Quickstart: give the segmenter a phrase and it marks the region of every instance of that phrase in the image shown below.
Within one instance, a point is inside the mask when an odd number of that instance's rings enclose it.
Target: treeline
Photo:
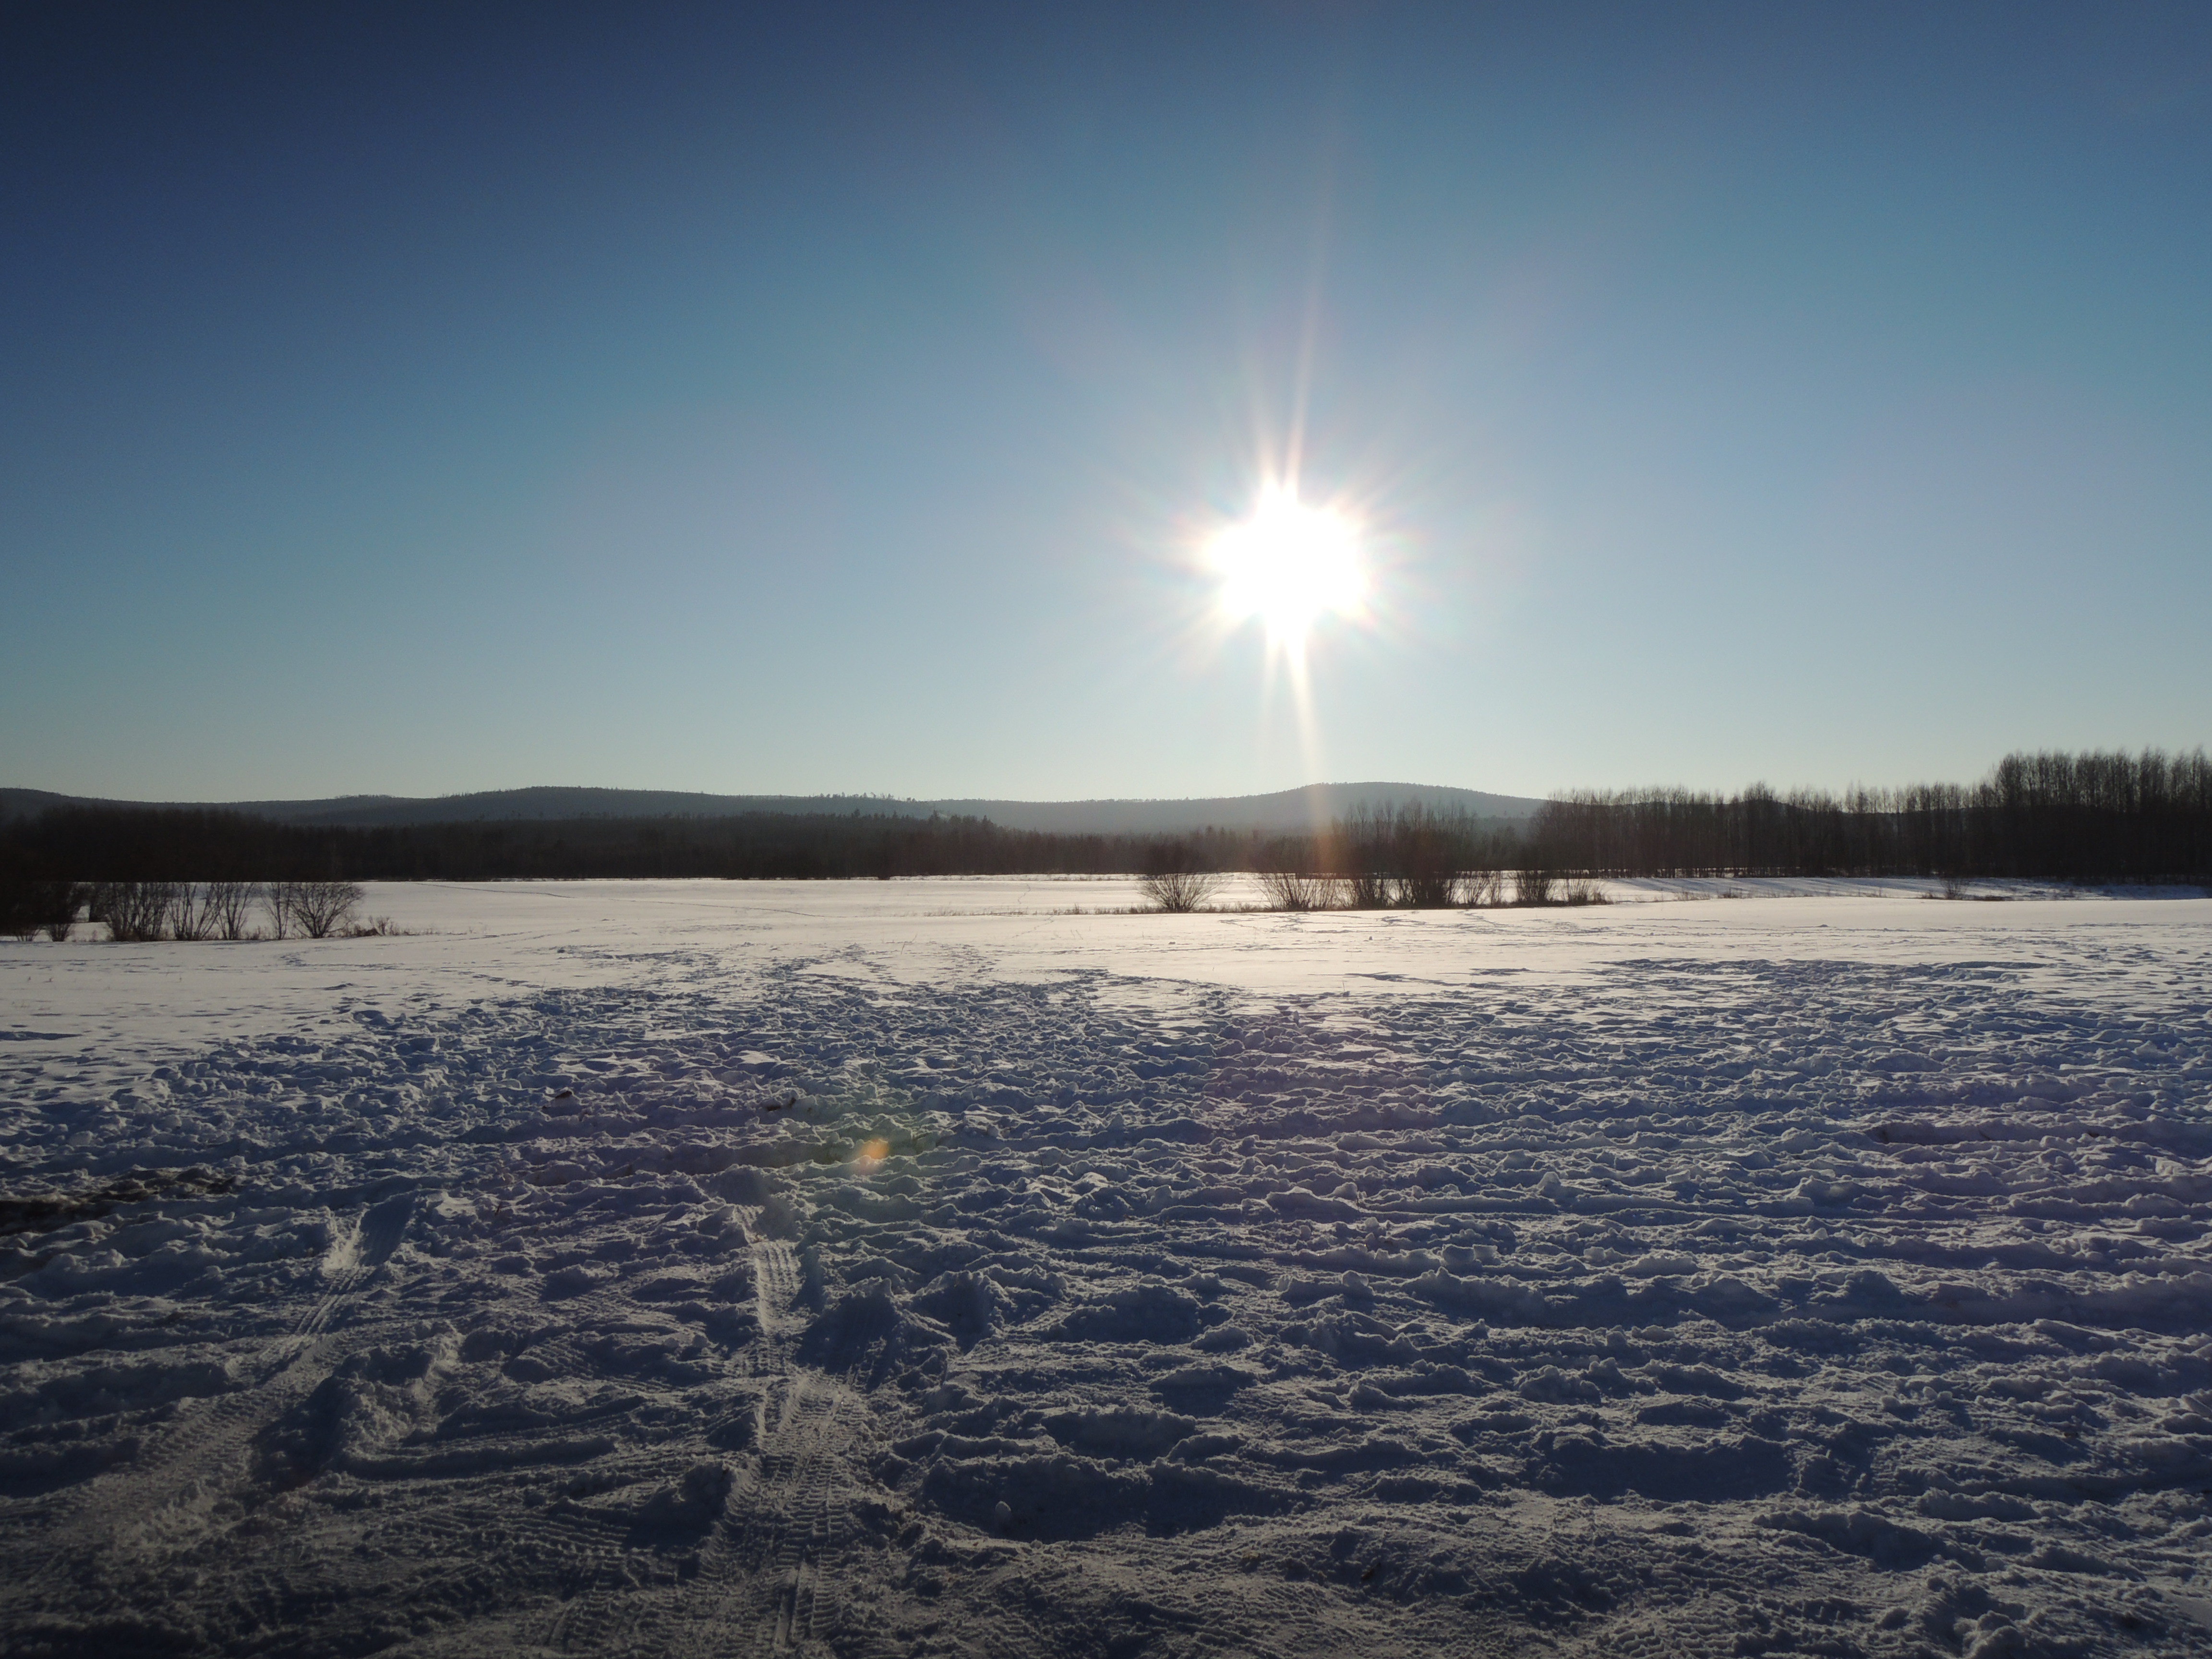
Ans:
[[[1893,791],[1854,790],[1840,796],[1804,790],[1781,796],[1758,786],[1730,797],[1669,789],[1568,795],[1549,801],[1530,829],[1528,857],[1552,869],[1589,876],[1821,875],[2033,878],[2074,882],[2199,881],[2212,874],[2212,766],[2202,748],[2189,753],[2042,753],[2010,755],[1978,785],[1925,784]]]
[[[72,919],[88,914],[118,939],[237,937],[240,905],[264,905],[272,933],[342,931],[352,924],[343,915],[322,927],[282,896],[296,891],[354,892],[362,881],[677,878],[821,879],[969,875],[1138,875],[1163,879],[1170,908],[1190,908],[1216,890],[1221,872],[1254,870],[1282,908],[1364,908],[1588,898],[1544,872],[1522,872],[1508,884],[1498,872],[1522,862],[1522,842],[1510,824],[1411,808],[1389,815],[1363,811],[1307,836],[1212,830],[1176,836],[1066,834],[1005,829],[979,818],[845,814],[476,822],[364,828],[293,825],[222,809],[64,806],[0,825],[0,932],[66,933]],[[206,924],[210,904],[222,920]]]
[[[2047,753],[2008,757],[1980,783],[1781,795],[1758,787],[1729,796],[1666,789],[1559,796],[1526,825],[1420,810],[1356,814],[1303,836],[1212,830],[1176,837],[1011,830],[979,818],[836,814],[480,822],[353,828],[292,825],[222,809],[64,806],[0,823],[0,932],[51,928],[120,884],[258,884],[264,892],[368,881],[633,878],[836,878],[973,875],[1133,874],[1161,879],[1175,908],[1205,897],[1221,872],[1258,871],[1273,903],[1289,908],[1588,901],[1600,877],[1881,875],[2100,881],[2202,881],[2212,875],[2212,766],[2202,749],[2185,754]]]
[[[1161,858],[1161,837],[1010,830],[978,818],[760,813],[715,818],[617,818],[455,823],[362,828],[293,825],[222,810],[66,805],[0,826],[0,860],[19,874],[79,881],[471,880],[611,878],[835,878],[931,876],[1122,873],[1144,871]],[[1212,830],[1174,840],[1173,846],[1212,869],[1251,868],[1265,839],[1249,833]]]

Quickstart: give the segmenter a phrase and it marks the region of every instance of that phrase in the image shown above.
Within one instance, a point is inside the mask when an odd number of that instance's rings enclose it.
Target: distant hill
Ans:
[[[31,814],[57,805],[217,806],[289,823],[356,827],[468,822],[650,817],[714,818],[753,813],[975,817],[1009,829],[1074,833],[1167,834],[1207,827],[1277,833],[1307,832],[1358,809],[1389,810],[1409,805],[1487,818],[1524,819],[1534,814],[1542,801],[1443,786],[1365,782],[1314,785],[1267,794],[1184,799],[1103,799],[1037,802],[975,799],[920,800],[859,795],[719,795],[685,792],[544,787],[427,798],[349,796],[315,800],[180,803],[99,801],[31,789],[0,788],[0,817]]]

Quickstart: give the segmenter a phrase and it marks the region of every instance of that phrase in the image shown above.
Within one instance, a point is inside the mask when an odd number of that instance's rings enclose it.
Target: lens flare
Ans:
[[[1220,604],[1232,622],[1260,618],[1273,643],[1298,651],[1315,623],[1326,614],[1357,614],[1366,592],[1357,529],[1342,514],[1301,502],[1294,486],[1272,485],[1264,489],[1251,517],[1216,534],[1208,549],[1210,562],[1221,580]]]

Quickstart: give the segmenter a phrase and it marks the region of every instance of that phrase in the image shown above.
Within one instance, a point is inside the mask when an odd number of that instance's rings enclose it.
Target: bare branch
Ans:
[[[225,881],[205,884],[206,902],[214,933],[223,939],[234,941],[247,938],[247,921],[259,890],[256,884],[249,882]]]
[[[1140,880],[1140,890],[1155,908],[1170,913],[1189,913],[1198,909],[1219,889],[1223,878],[1216,872],[1186,871],[1166,871],[1147,875]]]
[[[339,880],[292,883],[289,910],[302,933],[311,939],[323,939],[342,930],[365,895],[357,884]]]
[[[208,884],[185,881],[171,884],[168,912],[169,929],[173,938],[181,941],[200,941],[208,939],[215,929],[215,917],[208,901]]]

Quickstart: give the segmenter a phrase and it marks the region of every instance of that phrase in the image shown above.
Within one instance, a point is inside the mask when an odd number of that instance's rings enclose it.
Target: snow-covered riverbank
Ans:
[[[2212,1651],[2212,900],[2068,898],[1945,904],[1906,890],[1820,889],[1561,912],[1136,917],[1121,882],[386,887],[368,904],[413,935],[284,945],[0,944],[0,1547],[4,1651],[760,1651],[1084,1653],[1486,1651],[1524,1644],[1601,1653]]]

